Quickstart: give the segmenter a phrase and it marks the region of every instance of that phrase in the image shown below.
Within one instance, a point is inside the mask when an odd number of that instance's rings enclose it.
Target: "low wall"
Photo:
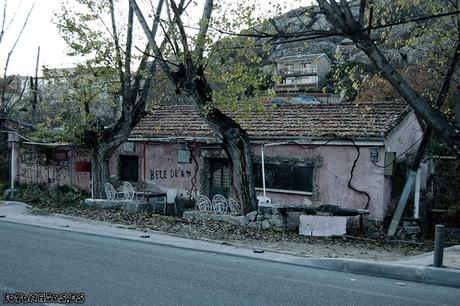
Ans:
[[[123,200],[113,201],[105,199],[85,199],[84,204],[90,206],[101,208],[119,208],[134,212],[139,212],[150,211],[151,207],[150,203],[133,200]]]

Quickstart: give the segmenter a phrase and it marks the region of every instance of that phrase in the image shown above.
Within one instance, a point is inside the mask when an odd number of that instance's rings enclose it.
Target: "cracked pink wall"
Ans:
[[[337,145],[317,146],[313,145],[305,146],[288,145],[277,147],[266,147],[265,152],[265,156],[270,157],[277,157],[275,156],[294,158],[299,160],[312,158],[316,156],[322,156],[323,159],[322,166],[317,168],[317,175],[313,181],[313,185],[317,184],[318,196],[310,195],[291,194],[274,192],[267,192],[267,196],[271,198],[273,203],[296,204],[308,204],[310,200],[315,206],[323,204],[333,204],[345,208],[365,208],[366,202],[366,197],[352,190],[347,186],[354,160],[357,156],[357,152],[353,145]],[[385,212],[384,203],[384,179],[383,170],[375,166],[370,160],[370,152],[369,147],[360,146],[360,155],[354,172],[354,176],[351,184],[357,189],[367,192],[371,197],[369,208],[371,216],[379,218],[383,218]],[[383,147],[380,147],[379,153],[381,159],[383,155]],[[260,147],[255,149],[255,154],[260,155]],[[262,191],[257,191],[258,195],[262,195]]]
[[[195,173],[195,166],[194,162],[190,163],[178,163],[178,149],[184,147],[179,144],[157,143],[145,143],[145,181],[150,184],[153,184],[159,187],[174,188],[179,189],[178,197],[186,198],[192,188],[192,179],[196,174],[196,185],[199,185],[199,173]],[[138,171],[139,183],[144,183],[144,143],[140,142],[135,142],[135,152],[123,152],[123,146],[120,146],[110,159],[110,176],[114,175],[118,177],[119,158],[117,157],[121,154],[139,156],[139,167]]]

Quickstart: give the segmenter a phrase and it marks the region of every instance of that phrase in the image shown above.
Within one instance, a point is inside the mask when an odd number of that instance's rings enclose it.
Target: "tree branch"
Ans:
[[[208,31],[209,26],[213,9],[213,0],[206,0],[205,7],[204,6],[202,17],[200,23],[200,29],[197,36],[196,46],[195,50],[195,54],[197,61],[197,65],[201,65],[202,63],[204,49],[206,40],[206,36]]]
[[[130,5],[132,8],[147,38],[154,53],[159,59],[159,63],[166,75],[171,79],[173,75],[171,70],[169,66],[166,62],[155,40],[155,33],[149,29],[146,20],[137,4],[136,0],[129,0]],[[157,23],[157,21],[154,22]]]
[[[132,44],[133,24],[134,14],[132,9],[133,8],[129,7],[128,16],[127,35],[126,42],[125,61],[125,65],[124,72],[125,70],[124,89],[123,99],[128,99],[130,98],[131,86],[131,56]],[[130,100],[131,104],[135,101]]]
[[[1,29],[0,34],[0,45],[1,43],[2,42],[5,31],[6,12],[8,0],[5,0],[3,11],[3,17]]]
[[[2,86],[1,90],[0,105],[0,112],[3,108],[5,103],[5,98],[6,84],[5,82],[10,59],[19,40],[28,22],[31,13],[34,7],[34,2],[29,10],[25,20],[19,33],[12,47],[8,53],[4,69],[3,80],[4,80]]]
[[[427,122],[447,143],[453,146],[458,145],[459,137],[459,133],[455,131],[453,127],[447,119],[439,112],[435,109],[411,87],[408,83],[394,68],[388,61],[382,53],[369,37],[361,31],[357,32],[354,31],[354,22],[356,25],[356,20],[343,20],[345,14],[342,12],[335,12],[332,8],[325,0],[318,0],[319,4],[329,22],[336,28],[344,32],[344,35],[350,38],[356,43],[357,47],[364,51],[369,58],[384,76],[412,108],[413,108],[417,115]],[[336,1],[330,0],[331,4]],[[339,16],[343,16],[341,21]]]
[[[188,45],[188,41],[184,26],[182,20],[179,16],[181,15],[182,8],[177,6],[174,0],[170,0],[170,4],[176,20],[175,19],[175,24],[176,24],[179,30],[179,34],[184,54],[185,63],[190,71],[194,70],[193,69],[193,63],[191,53]]]
[[[359,11],[359,23],[361,28],[364,28],[365,18],[365,12],[366,4],[366,0],[360,0]]]
[[[125,85],[124,83],[125,79],[123,70],[123,66],[121,57],[121,53],[120,49],[121,49],[119,42],[118,34],[116,25],[113,0],[109,0],[109,5],[111,21],[113,37],[115,46],[116,62],[117,69],[119,74],[119,78],[122,85],[121,87],[121,91],[125,91]],[[123,104],[125,104],[125,101],[123,101]]]

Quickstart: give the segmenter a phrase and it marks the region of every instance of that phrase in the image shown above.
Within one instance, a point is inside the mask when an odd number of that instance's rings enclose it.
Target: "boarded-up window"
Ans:
[[[120,155],[119,158],[119,166],[120,180],[127,181],[138,181],[139,177],[138,175],[139,161],[139,157],[137,156],[125,155]]]
[[[265,172],[265,184],[267,189],[293,191],[312,192],[313,188],[313,166],[300,165],[270,164],[264,164]],[[253,172],[255,187],[263,187],[262,178],[262,167],[261,163],[253,163]]]

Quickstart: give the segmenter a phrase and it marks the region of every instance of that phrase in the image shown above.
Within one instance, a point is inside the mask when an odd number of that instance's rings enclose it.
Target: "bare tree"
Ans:
[[[115,67],[118,73],[118,78],[121,85],[119,91],[119,97],[121,101],[121,113],[114,123],[108,126],[103,126],[96,121],[93,126],[85,127],[84,139],[87,145],[91,148],[92,182],[93,197],[98,198],[103,197],[103,187],[108,175],[104,166],[106,161],[111,155],[115,149],[127,139],[131,131],[145,114],[145,110],[147,99],[156,67],[155,61],[148,61],[148,53],[151,47],[148,42],[143,50],[143,54],[136,71],[133,75],[131,69],[133,42],[133,9],[129,7],[126,31],[126,39],[124,50],[118,38],[120,34],[117,28],[117,23],[115,19],[115,6],[113,0],[109,0],[109,6],[111,25],[110,29],[115,51]],[[164,1],[160,0],[154,14],[155,18],[150,30],[154,38],[158,29],[160,15],[163,8]]]
[[[32,4],[18,34],[17,35],[15,40],[7,55],[2,77],[0,80],[0,159],[7,154],[7,139],[6,120],[14,120],[11,115],[12,110],[21,102],[28,81],[25,81],[21,88],[20,80],[17,77],[8,75],[8,69],[10,60],[21,37],[23,32],[27,25],[30,16],[33,10],[34,4]],[[7,24],[7,7],[8,1],[6,0],[5,1],[3,8],[0,32],[0,46],[2,45],[4,36],[9,26],[15,20],[15,13],[10,19]]]
[[[215,133],[221,137],[232,168],[233,187],[245,213],[257,209],[256,196],[253,179],[249,136],[243,128],[234,120],[213,105],[213,90],[205,75],[204,51],[206,46],[207,37],[214,5],[213,0],[205,0],[202,16],[199,25],[198,33],[191,39],[188,37],[184,23],[180,16],[184,9],[183,4],[178,4],[173,0],[169,1],[170,8],[174,16],[174,22],[168,24],[178,35],[167,38],[171,43],[171,47],[177,54],[174,65],[168,63],[155,41],[154,33],[149,29],[147,22],[136,1],[130,0],[130,5],[143,29],[145,34],[152,46],[153,56],[159,60],[158,64],[166,75],[176,86],[177,90],[188,96],[201,116],[210,126]],[[192,49],[190,40],[194,41],[194,48]]]

